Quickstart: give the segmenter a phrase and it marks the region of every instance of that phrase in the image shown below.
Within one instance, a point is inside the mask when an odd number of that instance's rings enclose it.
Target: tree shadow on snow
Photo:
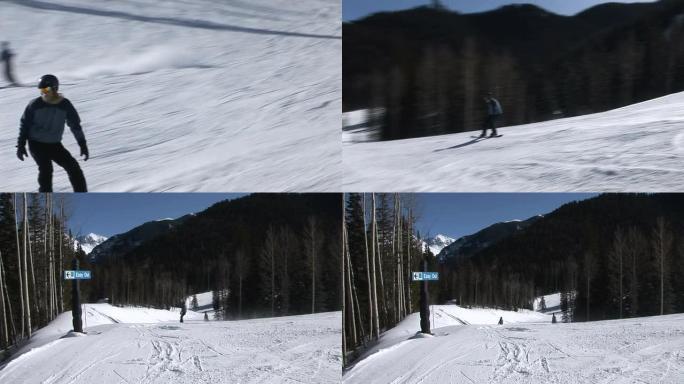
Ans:
[[[74,6],[60,5],[37,0],[5,0],[8,2],[27,7],[35,8],[39,9],[82,14],[109,17],[135,21],[148,22],[178,26],[211,30],[228,31],[249,33],[267,35],[279,35],[283,36],[342,40],[341,36],[302,33],[253,28],[222,24],[207,21],[187,19],[162,17],[155,17],[132,14],[118,11],[108,11]]]

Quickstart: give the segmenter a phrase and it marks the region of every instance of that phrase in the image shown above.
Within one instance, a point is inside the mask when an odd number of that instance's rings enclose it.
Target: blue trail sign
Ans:
[[[67,280],[72,280],[91,279],[91,271],[87,270],[65,270],[64,273],[64,278]]]
[[[439,280],[439,273],[437,272],[412,272],[412,281],[435,281]]]

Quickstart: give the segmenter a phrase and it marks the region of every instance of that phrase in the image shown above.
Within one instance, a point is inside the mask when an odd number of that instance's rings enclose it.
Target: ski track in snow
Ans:
[[[283,0],[225,1],[196,0],[91,2],[86,0],[18,1],[0,0],[2,36],[15,52],[15,76],[28,87],[0,89],[0,189],[6,191],[37,191],[37,167],[31,157],[21,162],[14,156],[19,120],[28,102],[39,95],[33,86],[44,73],[55,73],[62,81],[61,92],[74,103],[82,120],[92,159],[80,163],[92,192],[203,191],[340,191],[342,170],[339,126],[341,114],[341,6],[339,0],[304,0],[294,3]],[[54,191],[72,191],[65,173],[55,166]],[[67,127],[63,142],[76,158],[78,147]]]
[[[338,383],[340,379],[341,352],[339,339],[341,335],[341,316],[340,312],[287,317],[238,321],[201,321],[201,315],[189,311],[185,322],[125,323],[116,313],[151,319],[144,308],[115,308],[104,304],[91,312],[92,322],[111,320],[115,323],[98,325],[89,328],[87,337],[61,338],[34,348],[27,347],[28,351],[14,358],[0,370],[0,382],[15,383],[23,382],[53,384],[98,383],[268,383]],[[70,320],[68,313],[61,315],[58,322]],[[178,313],[171,313],[170,317],[176,318]]]
[[[472,132],[384,142],[368,142],[372,129],[364,126],[362,111],[346,113],[344,120],[348,124],[343,133],[344,191],[361,190],[411,192],[427,191],[434,192],[560,191],[612,192],[629,191],[657,192],[680,191],[684,178],[684,169],[680,166],[684,160],[684,93],[678,93],[607,112],[499,129],[504,136],[496,139],[476,140],[471,139]]]
[[[344,384],[363,383],[401,383],[405,384],[432,383],[617,383],[684,383],[684,314],[586,323],[552,324],[548,321],[540,322],[530,317],[526,322],[495,325],[498,315],[487,318],[480,315],[470,319],[486,323],[479,325],[461,325],[460,318],[452,318],[453,325],[432,329],[436,337],[412,339],[396,337],[409,322],[413,331],[417,330],[417,317],[415,313],[397,327],[381,335],[381,348],[372,350],[343,375]],[[438,310],[450,311],[447,306],[437,306]]]

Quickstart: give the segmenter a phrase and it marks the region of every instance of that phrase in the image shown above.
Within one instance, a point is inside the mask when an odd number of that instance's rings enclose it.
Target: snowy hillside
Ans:
[[[417,317],[409,318],[382,336],[380,347],[374,349],[344,374],[343,379],[344,384],[361,383],[516,383],[595,383],[604,382],[627,383],[639,382],[680,383],[684,381],[684,334],[682,330],[684,315],[673,315],[587,323],[551,324],[550,316],[530,312],[517,318],[503,314],[505,324],[500,326],[491,321],[497,315],[485,317],[473,314],[481,325],[462,324],[459,320],[468,318],[468,309],[461,309],[457,319],[451,319],[452,313],[441,318],[433,329],[434,337],[411,338],[419,328]]]
[[[107,237],[98,234],[90,233],[91,234],[76,237],[74,240],[74,246],[76,249],[80,246],[83,251],[88,255],[94,248],[108,239]]]
[[[684,159],[684,93],[678,93],[649,101],[602,113],[499,129],[504,137],[480,140],[472,139],[480,132],[471,132],[386,142],[363,142],[369,135],[368,128],[358,123],[358,113],[347,118],[359,128],[347,127],[343,146],[344,168],[344,190],[441,191],[586,191],[590,192],[611,191],[679,191],[683,180],[681,164]]]
[[[341,317],[340,312],[232,322],[201,320],[202,315],[189,311],[183,324],[179,323],[178,313],[140,308],[119,308],[104,304],[88,304],[85,322],[88,326],[85,337],[61,337],[71,329],[71,312],[62,314],[48,326],[40,330],[26,347],[0,370],[0,383],[213,383],[286,383],[297,382],[338,383],[340,374],[340,332]]]
[[[89,162],[80,161],[91,191],[286,191],[297,190],[340,191],[342,169],[339,128],[341,104],[341,9],[340,0],[305,0],[294,2],[282,0],[227,0],[116,1],[54,0],[3,1],[0,16],[2,39],[9,41],[15,53],[16,77],[29,87],[7,89],[4,78],[0,78],[0,159],[1,189],[5,191],[37,190],[37,167],[31,157],[22,163],[14,155],[20,117],[29,101],[37,96],[36,81],[42,74],[55,73],[62,81],[61,91],[72,101],[80,113],[91,156]],[[54,177],[55,191],[72,191],[65,174],[58,166]],[[78,155],[78,146],[67,128],[63,141],[72,154]]]

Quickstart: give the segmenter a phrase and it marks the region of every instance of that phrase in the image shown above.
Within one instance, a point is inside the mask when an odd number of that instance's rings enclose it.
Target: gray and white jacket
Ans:
[[[18,143],[20,147],[24,146],[28,140],[44,143],[57,143],[61,142],[66,124],[70,129],[79,145],[85,144],[86,140],[80,122],[80,117],[72,104],[68,99],[64,98],[57,104],[51,104],[38,97],[30,102],[26,108],[20,120],[20,125]]]

